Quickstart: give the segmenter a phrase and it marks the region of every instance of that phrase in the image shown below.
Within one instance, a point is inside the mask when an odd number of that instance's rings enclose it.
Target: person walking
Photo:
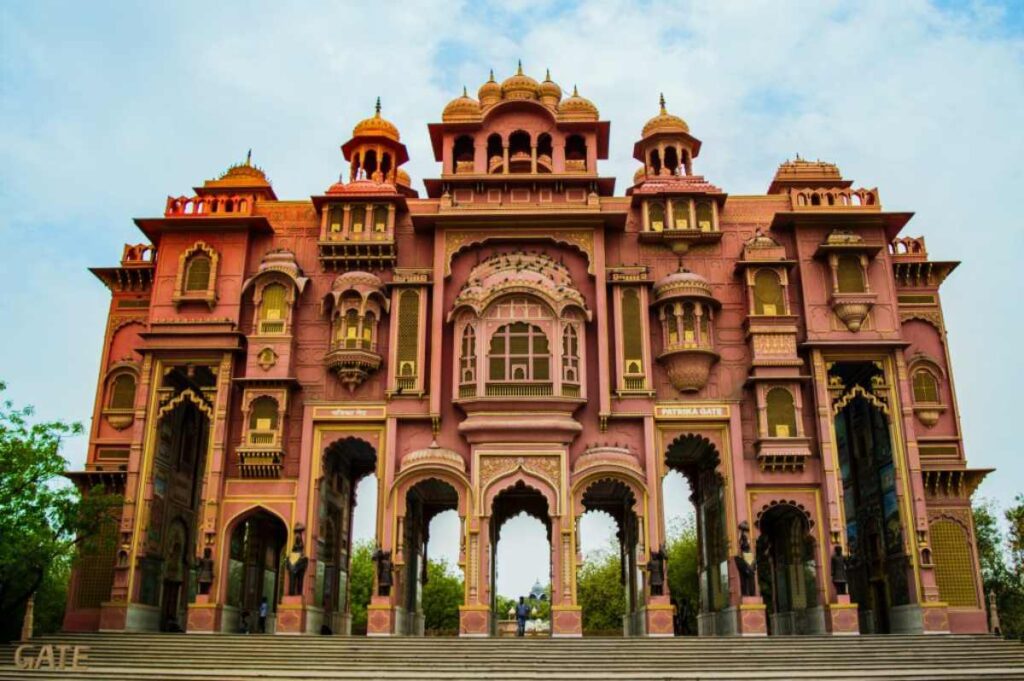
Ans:
[[[259,606],[259,629],[260,633],[266,633],[266,623],[269,612],[269,606],[267,598],[263,597]]]
[[[530,613],[530,606],[525,603],[525,598],[521,596],[515,611],[517,623],[517,636],[522,638],[525,634],[525,629],[526,621]]]

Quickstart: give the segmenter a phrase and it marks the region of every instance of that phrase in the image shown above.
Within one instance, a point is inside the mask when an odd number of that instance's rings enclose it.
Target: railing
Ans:
[[[125,244],[123,250],[121,262],[121,266],[127,266],[150,265],[154,263],[156,258],[156,248],[151,244]]]
[[[565,173],[583,173],[587,172],[587,164],[586,160],[576,159],[578,160],[571,160],[567,159],[565,162]]]
[[[270,447],[275,445],[277,437],[277,432],[274,430],[269,431],[261,430],[249,430],[247,441],[250,446]]]
[[[285,329],[285,320],[260,320],[258,326],[258,330],[259,334],[267,334],[271,335],[284,333]]]
[[[415,388],[416,380],[416,376],[400,376],[396,378],[396,388],[403,390],[411,390]]]
[[[525,397],[548,396],[553,395],[553,384],[549,382],[490,382],[485,385],[485,395],[497,397]]]
[[[880,209],[880,199],[877,189],[823,188],[812,189],[791,189],[790,193],[793,208],[799,210],[865,208]]]
[[[889,245],[889,253],[894,256],[898,257],[919,258],[927,259],[927,253],[924,237],[902,237],[893,240]]]
[[[581,393],[580,385],[574,384],[567,384],[563,383],[562,388],[562,395],[565,397],[575,398],[579,398]]]
[[[165,217],[202,217],[214,215],[220,216],[237,215],[251,215],[255,197],[251,195],[223,195],[219,196],[207,195],[208,196],[178,197],[168,197],[165,210]]]
[[[646,380],[644,376],[624,376],[623,384],[625,389],[631,391],[641,391],[646,389]]]
[[[376,353],[376,342],[371,342],[360,339],[353,339],[350,338],[333,341],[330,346],[330,351],[351,350],[361,350]]]
[[[456,161],[455,166],[455,174],[470,174],[474,173],[474,169],[475,165],[474,161]]]
[[[463,384],[459,386],[459,398],[476,397],[476,384],[472,383],[468,384]]]
[[[394,241],[394,234],[389,230],[375,230],[353,231],[350,229],[347,233],[342,231],[327,231],[323,240],[330,242],[352,242],[361,243],[390,242]]]

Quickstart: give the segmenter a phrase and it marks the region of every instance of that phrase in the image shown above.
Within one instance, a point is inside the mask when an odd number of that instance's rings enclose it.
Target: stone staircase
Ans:
[[[0,647],[0,681],[15,679],[195,680],[302,679],[379,679],[388,681],[481,680],[665,681],[679,679],[749,680],[758,679],[868,679],[929,680],[1024,679],[1024,643],[987,636],[901,636],[647,639],[597,638],[571,639],[465,639],[411,638],[377,639],[308,636],[145,634],[65,634],[34,639],[30,655],[38,655],[42,645],[89,645],[86,670],[18,670],[14,664],[15,644]]]

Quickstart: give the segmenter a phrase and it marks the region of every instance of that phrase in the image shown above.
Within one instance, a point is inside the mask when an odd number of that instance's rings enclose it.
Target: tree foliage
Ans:
[[[425,628],[428,634],[437,635],[454,635],[458,633],[459,625],[459,613],[458,608],[463,602],[463,578],[457,569],[453,569],[444,559],[438,560],[428,559],[428,579],[423,588],[422,597],[422,606],[425,619]]]
[[[987,604],[988,594],[994,592],[1003,635],[1013,638],[1024,638],[1024,495],[1017,495],[1012,506],[1003,515],[1008,524],[1008,536],[1004,537],[998,522],[998,511],[991,500],[981,499],[974,504],[973,512],[976,536]]]
[[[668,541],[666,546],[667,560],[667,578],[669,591],[682,619],[681,624],[685,633],[695,634],[697,630],[696,616],[699,609],[699,587],[697,534],[693,516],[679,519],[668,528]]]
[[[351,624],[353,633],[365,633],[367,628],[367,608],[371,599],[374,574],[374,565],[372,557],[375,545],[369,539],[355,543],[351,557],[350,576],[350,600]]]
[[[82,544],[93,545],[101,540],[103,527],[117,519],[114,511],[122,504],[119,496],[108,494],[97,488],[82,496],[62,475],[69,464],[59,453],[62,439],[84,433],[81,424],[56,421],[32,423],[32,407],[15,408],[8,399],[0,403],[0,612],[5,613],[0,634],[5,640],[18,635],[25,603],[45,585],[53,586],[53,580],[47,582],[48,573],[66,580],[68,565],[77,546]],[[54,594],[50,587],[45,598],[41,598],[36,616],[42,624],[59,621],[63,610],[62,601],[56,614],[47,608],[57,608],[60,589]],[[0,382],[0,393],[7,388]]]
[[[621,579],[621,563],[618,546],[614,544],[606,548],[589,553],[578,572],[577,585],[578,602],[582,609],[582,625],[585,634],[617,634],[622,632],[622,617],[625,613],[626,603],[625,589]]]

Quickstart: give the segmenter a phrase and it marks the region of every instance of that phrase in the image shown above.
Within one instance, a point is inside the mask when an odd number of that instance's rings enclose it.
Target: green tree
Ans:
[[[1024,638],[1024,556],[1021,549],[1024,538],[1024,495],[1018,495],[1013,506],[1004,513],[1009,529],[1009,536],[1005,539],[997,521],[998,512],[994,503],[987,499],[980,499],[974,504],[973,512],[976,535],[987,606],[988,594],[994,592],[1003,635],[1012,638]]]
[[[350,609],[352,620],[352,633],[365,633],[367,629],[367,608],[371,599],[374,574],[374,565],[372,557],[374,546],[373,542],[369,540],[356,542],[353,548],[350,570]]]
[[[427,572],[427,581],[423,588],[422,597],[422,605],[425,621],[425,628],[429,635],[453,635],[458,633],[459,625],[459,613],[458,608],[463,602],[463,578],[457,569],[452,569],[445,559],[428,561]]]
[[[83,434],[82,424],[57,421],[32,423],[32,407],[16,408],[8,399],[0,403],[0,611],[5,614],[0,625],[0,636],[5,641],[18,636],[25,605],[30,597],[46,587],[38,603],[36,617],[41,626],[52,627],[62,618],[63,606],[55,579],[66,580],[68,566],[77,547],[96,549],[105,526],[116,521],[115,510],[121,506],[120,497],[97,488],[82,496],[62,475],[69,464],[59,453],[63,438]],[[0,381],[0,393],[7,388]]]
[[[625,588],[621,580],[621,563],[618,546],[614,544],[608,547],[589,553],[578,572],[577,583],[578,602],[582,609],[582,624],[584,633],[610,635],[620,634],[622,630],[622,617],[625,612],[626,602]]]
[[[668,528],[668,541],[666,546],[667,560],[667,582],[672,599],[680,610],[680,614],[685,615],[683,625],[686,632],[695,634],[697,630],[696,616],[699,609],[699,588],[697,535],[693,516],[683,519],[679,519]]]

